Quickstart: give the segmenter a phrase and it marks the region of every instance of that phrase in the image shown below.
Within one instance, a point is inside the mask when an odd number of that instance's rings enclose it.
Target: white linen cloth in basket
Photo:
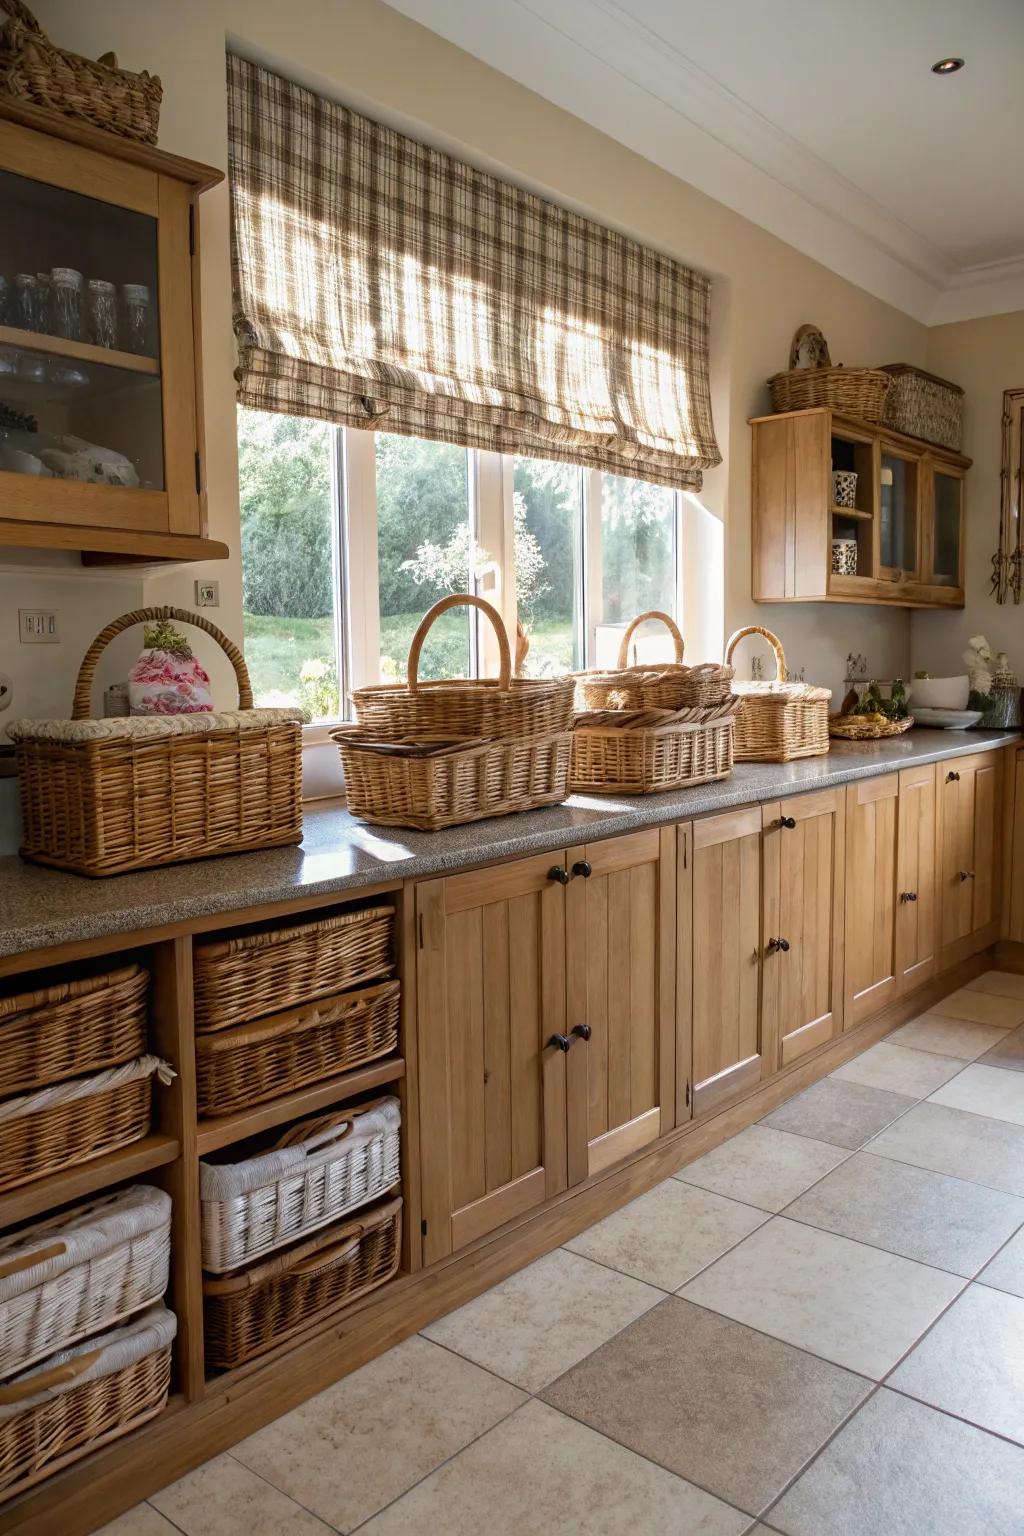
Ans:
[[[200,1163],[200,1188],[202,1204],[202,1263],[205,1270],[218,1274],[238,1267],[328,1223],[390,1190],[400,1178],[400,1104],[392,1096],[363,1111],[356,1107],[311,1122],[308,1137],[235,1164]],[[289,1132],[289,1139],[302,1129],[301,1125]]]
[[[171,1198],[163,1191],[149,1186],[135,1185],[91,1200],[25,1229],[0,1237],[0,1380],[89,1335],[110,1327],[161,1299],[167,1287],[170,1244]]]
[[[176,1336],[177,1324],[175,1314],[159,1303],[134,1320],[109,1332],[59,1352],[0,1387],[0,1423],[56,1398],[86,1383],[107,1377],[168,1346]],[[42,1389],[39,1393],[7,1404],[2,1400],[5,1390],[39,1375],[48,1374],[57,1367],[77,1357],[96,1352],[97,1358],[75,1378]]]

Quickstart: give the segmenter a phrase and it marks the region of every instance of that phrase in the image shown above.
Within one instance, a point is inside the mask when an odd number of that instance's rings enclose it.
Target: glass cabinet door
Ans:
[[[932,477],[931,532],[931,581],[939,585],[960,586],[961,533],[963,484],[962,478],[935,468]]]
[[[913,575],[918,571],[918,466],[917,462],[886,451],[883,446],[881,462],[879,550],[881,569],[885,572]]]

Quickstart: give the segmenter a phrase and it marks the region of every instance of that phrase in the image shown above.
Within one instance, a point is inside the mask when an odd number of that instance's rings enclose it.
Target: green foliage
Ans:
[[[238,412],[243,598],[245,612],[257,615],[287,614],[307,618],[330,615],[333,607],[330,429],[326,424],[282,415],[243,410]]]
[[[340,704],[337,670],[332,660],[321,657],[307,659],[302,665],[299,675],[299,701],[312,721],[339,716]]]

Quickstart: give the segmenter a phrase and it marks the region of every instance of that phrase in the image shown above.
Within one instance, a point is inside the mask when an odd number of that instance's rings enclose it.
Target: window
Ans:
[[[350,689],[363,683],[403,679],[412,635],[428,607],[450,592],[477,591],[499,608],[511,633],[518,620],[529,634],[526,674],[539,677],[595,665],[614,665],[624,629],[638,612],[661,608],[682,623],[683,534],[700,503],[668,488],[589,469],[239,408],[239,437],[245,649],[257,704],[302,704],[316,720],[347,714]],[[434,624],[420,658],[421,678],[493,674],[494,652],[487,625],[467,609],[455,609]],[[665,633],[653,628],[636,635],[635,652],[643,661],[666,657]],[[698,602],[715,577],[705,571],[691,588]]]

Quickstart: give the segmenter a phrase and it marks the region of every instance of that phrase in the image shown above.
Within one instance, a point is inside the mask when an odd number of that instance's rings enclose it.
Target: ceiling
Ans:
[[[1024,0],[685,0],[388,0],[395,7],[919,319],[935,323],[1024,307]],[[935,77],[929,66],[946,54],[965,57],[966,68],[948,77]]]

